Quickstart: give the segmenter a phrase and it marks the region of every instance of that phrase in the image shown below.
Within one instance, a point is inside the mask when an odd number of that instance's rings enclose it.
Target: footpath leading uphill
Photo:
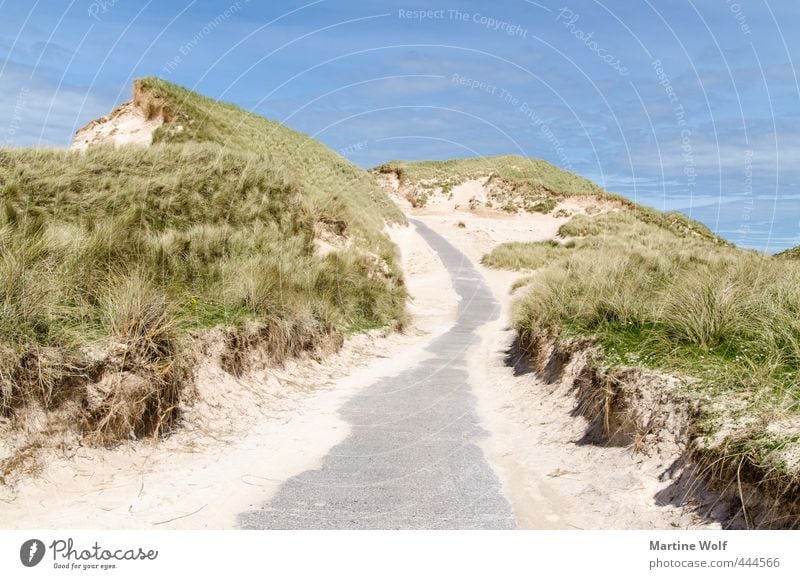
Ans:
[[[269,120],[152,77],[135,81],[133,100],[77,132],[73,150],[0,149],[0,485],[2,518],[10,527],[181,528],[796,528],[800,522],[800,424],[798,420],[800,272],[796,261],[739,250],[680,213],[662,213],[630,202],[543,161],[512,156],[421,162],[391,162],[367,173],[316,141]]]
[[[512,510],[501,489],[500,481],[477,444],[487,435],[480,423],[466,358],[478,342],[477,329],[500,316],[499,304],[471,262],[445,239],[421,223],[415,224],[420,234],[442,260],[460,300],[457,318],[451,328],[426,346],[428,357],[396,374],[371,383],[338,410],[350,426],[350,435],[328,451],[319,468],[302,473],[285,482],[267,504],[241,515],[238,521],[243,528],[276,529],[505,529],[517,527]]]
[[[691,506],[705,519],[718,520],[726,527],[794,528],[800,525],[800,363],[799,350],[800,270],[790,251],[776,257],[734,247],[700,224],[677,212],[662,213],[606,192],[591,183],[540,160],[504,156],[446,161],[390,162],[373,171],[392,196],[486,267],[483,275],[507,280],[497,293],[516,292],[508,318],[515,331],[514,357],[526,361],[542,392],[565,392],[574,403],[569,411],[586,423],[582,442],[633,449],[636,454],[661,455],[666,462],[658,476],[671,486],[652,492],[657,503]]]

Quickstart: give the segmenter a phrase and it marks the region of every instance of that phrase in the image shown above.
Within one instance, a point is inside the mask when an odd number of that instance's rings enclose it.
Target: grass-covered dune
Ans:
[[[555,206],[555,200],[577,195],[598,195],[603,193],[600,187],[588,180],[554,166],[543,160],[510,155],[467,158],[441,161],[390,161],[372,170],[380,174],[394,174],[404,188],[412,204],[417,207],[424,207],[430,196],[439,193],[447,194],[455,187],[469,180],[486,179],[490,206],[511,212],[521,209],[538,212],[549,213]]]
[[[284,178],[300,186],[303,194],[320,217],[346,218],[347,225],[359,233],[375,240],[374,231],[380,231],[384,220],[404,222],[405,218],[368,173],[340,156],[321,143],[279,123],[229,104],[217,101],[157,78],[149,77],[135,81],[135,101],[150,115],[160,115],[167,121],[154,132],[153,143],[175,144],[186,143],[211,143],[231,149],[257,154]]]
[[[151,147],[98,145],[84,152],[34,149],[0,149],[0,417],[8,424],[22,424],[31,408],[64,415],[63,422],[104,443],[132,436],[157,435],[174,422],[186,386],[191,383],[193,359],[189,336],[206,328],[225,327],[234,348],[255,344],[276,360],[340,340],[341,334],[389,324],[404,317],[405,292],[394,246],[383,231],[384,225],[405,220],[369,175],[307,136],[227,104],[220,103],[157,79],[141,79],[135,85],[136,106],[167,121],[155,133]],[[329,251],[319,251],[314,240],[322,232],[343,242]]]
[[[371,170],[377,174],[394,175],[414,206],[423,208],[432,195],[447,194],[455,187],[469,180],[485,180],[489,207],[513,213],[523,210],[532,213],[551,213],[560,202],[572,198],[582,198],[636,214],[640,220],[670,229],[682,236],[702,237],[725,246],[727,242],[713,234],[707,227],[678,212],[661,212],[632,202],[623,196],[606,191],[592,181],[557,167],[544,160],[514,155],[466,158],[441,161],[390,161]]]
[[[568,352],[568,344],[591,342],[596,352],[596,381],[602,391],[624,382],[622,369],[634,367],[682,377],[680,391],[672,396],[691,414],[686,441],[699,475],[744,505],[738,515],[748,526],[791,527],[800,526],[800,267],[797,262],[724,245],[707,236],[687,235],[684,228],[673,229],[669,220],[643,218],[640,212],[618,211],[591,216],[577,215],[560,228],[561,243],[551,241],[501,245],[483,259],[488,266],[528,271],[524,292],[516,304],[514,322],[523,344],[558,343]]]
[[[800,260],[800,246],[796,246],[785,250],[777,254],[776,253],[776,257],[783,259]]]
[[[431,188],[437,187],[450,188],[470,179],[491,176],[521,187],[527,187],[532,191],[547,192],[554,195],[563,194],[577,195],[602,193],[602,189],[589,180],[559,168],[543,160],[512,155],[464,158],[439,161],[390,161],[376,168],[378,172],[395,173],[402,181]]]

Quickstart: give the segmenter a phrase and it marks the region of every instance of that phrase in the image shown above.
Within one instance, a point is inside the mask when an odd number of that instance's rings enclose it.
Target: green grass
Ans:
[[[729,242],[719,237],[704,225],[690,218],[679,212],[663,212],[647,207],[629,203],[625,205],[626,212],[612,211],[594,216],[578,214],[560,227],[559,234],[563,237],[573,237],[596,236],[601,234],[612,235],[623,237],[628,234],[627,230],[630,226],[631,218],[642,224],[655,226],[656,230],[665,230],[679,237],[704,240],[720,246],[732,246]]]
[[[371,176],[308,137],[227,104],[217,102],[153,78],[136,82],[136,99],[144,109],[167,118],[149,148],[96,146],[85,152],[31,149],[0,149],[0,414],[10,416],[34,403],[54,410],[68,402],[84,409],[74,420],[106,440],[128,436],[131,419],[119,420],[117,403],[90,405],[89,384],[104,375],[132,373],[144,376],[154,388],[144,413],[174,415],[175,402],[194,362],[185,349],[189,333],[220,326],[258,326],[261,344],[276,361],[347,334],[403,320],[406,295],[395,247],[382,230],[386,223],[405,221],[401,213],[378,188]],[[322,255],[315,250],[315,233],[321,228],[349,237],[348,249]],[[164,421],[141,418],[141,432],[157,433]],[[122,346],[130,353],[117,360],[111,353]],[[98,351],[107,353],[99,367],[94,360]]]
[[[539,242],[507,242],[496,247],[482,258],[481,263],[486,266],[498,269],[523,270],[535,270],[566,254],[567,250],[563,245],[553,240]]]
[[[87,154],[37,150],[2,152],[3,210],[2,234],[5,310],[0,335],[12,341],[54,344],[80,341],[80,336],[98,327],[95,307],[112,274],[139,270],[168,293],[184,321],[200,327],[250,316],[289,315],[292,309],[333,315],[336,328],[364,319],[385,323],[402,311],[400,274],[387,241],[384,254],[332,254],[324,258],[315,255],[313,240],[317,216],[301,189],[272,170],[272,164],[257,156],[210,145],[184,144],[122,149],[92,148]],[[370,277],[385,266],[391,274]],[[385,296],[393,305],[379,304]]]
[[[353,232],[376,241],[375,231],[380,231],[385,221],[405,223],[405,216],[380,188],[369,174],[329,149],[321,143],[283,125],[230,104],[220,102],[154,77],[136,80],[135,89],[156,110],[161,109],[169,121],[154,132],[154,143],[213,143],[224,147],[258,155],[275,170],[279,170],[285,178],[300,187],[312,210],[318,215],[334,220],[344,219]]]
[[[572,238],[558,259],[551,259],[544,244],[501,246],[484,259],[515,270],[528,261],[541,269],[525,280],[527,291],[515,306],[514,323],[523,340],[545,332],[565,338],[590,337],[597,341],[609,366],[639,366],[694,378],[690,387],[699,407],[699,440],[710,441],[708,452],[721,463],[742,458],[730,450],[746,447],[748,462],[795,487],[800,481],[800,463],[786,459],[800,455],[796,427],[776,428],[780,424],[790,425],[800,417],[800,268],[795,262],[723,245],[690,219],[637,211],[623,211],[591,216],[578,215],[561,227],[560,235]]]

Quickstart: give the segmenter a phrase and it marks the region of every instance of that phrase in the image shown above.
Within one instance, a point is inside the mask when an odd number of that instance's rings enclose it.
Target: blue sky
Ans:
[[[257,112],[316,137],[365,168],[390,159],[444,158],[512,153],[542,158],[595,180],[608,189],[660,209],[678,209],[698,219],[739,245],[772,252],[800,243],[800,87],[796,66],[800,61],[800,4],[794,0],[580,0],[419,2],[325,0],[316,2],[81,0],[0,0],[0,135],[2,146],[66,146],[77,128],[130,98],[132,78],[152,74]]]

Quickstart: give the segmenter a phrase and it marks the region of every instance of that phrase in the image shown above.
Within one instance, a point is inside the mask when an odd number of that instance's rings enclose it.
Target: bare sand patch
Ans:
[[[148,118],[147,112],[138,106],[133,100],[125,103],[113,111],[108,115],[92,121],[77,131],[70,148],[78,150],[84,150],[90,146],[101,144],[110,144],[116,146],[129,144],[147,146],[152,143],[153,132],[165,122],[163,116],[159,115]]]

